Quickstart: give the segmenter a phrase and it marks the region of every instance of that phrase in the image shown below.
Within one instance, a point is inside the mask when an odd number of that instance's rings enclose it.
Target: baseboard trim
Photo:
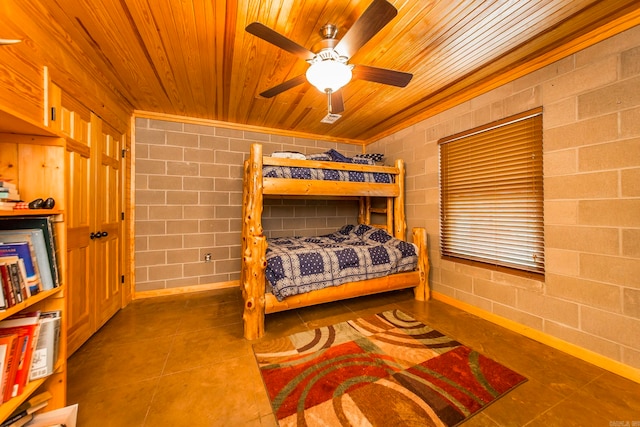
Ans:
[[[239,280],[234,280],[236,281],[221,282],[181,287],[135,292],[133,298],[134,299],[140,299],[157,297],[199,292],[205,291],[222,289],[235,287],[239,287]]]
[[[583,348],[529,327],[508,319],[489,312],[441,293],[432,291],[432,298],[450,305],[498,325],[556,349],[582,360],[629,379],[640,384],[640,370],[629,366],[594,352]]]

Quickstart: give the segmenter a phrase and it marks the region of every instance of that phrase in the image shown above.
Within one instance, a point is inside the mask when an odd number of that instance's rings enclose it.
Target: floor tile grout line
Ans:
[[[142,423],[142,427],[146,426],[146,422],[150,413],[160,385],[163,376],[165,376],[165,371],[167,364],[175,343],[176,338],[176,334],[171,335],[171,343],[163,364],[161,371],[160,369],[160,374],[157,379],[157,382],[155,386],[146,412]]]
[[[568,394],[563,396],[557,403],[551,406],[541,413],[536,416],[525,425],[525,427],[529,425],[533,422],[541,417],[545,414],[557,407],[565,402],[569,401],[572,396],[576,395],[579,390],[583,388],[592,383],[605,374],[606,373],[602,372],[581,386],[574,389]]]

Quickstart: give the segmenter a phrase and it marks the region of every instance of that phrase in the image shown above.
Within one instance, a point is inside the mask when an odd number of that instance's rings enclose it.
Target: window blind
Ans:
[[[543,175],[542,144],[542,109],[536,109],[482,127],[441,139],[439,143],[440,149],[441,222],[440,243],[442,256],[474,261],[521,271],[544,274]]]

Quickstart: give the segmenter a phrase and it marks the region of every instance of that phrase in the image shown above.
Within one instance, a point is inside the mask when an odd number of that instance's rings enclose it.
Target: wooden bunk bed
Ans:
[[[386,224],[374,225],[384,229],[395,238],[405,240],[406,227],[404,207],[404,165],[402,160],[397,160],[394,167],[307,160],[300,160],[263,156],[261,144],[252,144],[249,157],[244,164],[242,250],[240,282],[244,301],[244,338],[251,340],[261,338],[264,333],[265,314],[271,313],[354,297],[401,289],[414,288],[415,299],[421,301],[429,300],[427,241],[425,228],[413,228],[412,234],[418,258],[416,270],[334,286],[288,297],[280,302],[273,294],[266,292],[265,274],[267,241],[263,234],[262,221],[263,199],[269,197],[357,198],[359,202],[358,223],[370,225],[372,214],[386,214]],[[273,178],[263,177],[263,166],[281,166],[393,174],[393,183],[355,182]],[[386,199],[386,208],[373,208],[371,201],[373,197]]]

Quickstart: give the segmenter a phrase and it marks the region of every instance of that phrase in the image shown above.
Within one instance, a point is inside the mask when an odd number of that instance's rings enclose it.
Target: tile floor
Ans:
[[[134,301],[115,316],[68,360],[68,404],[79,403],[78,427],[249,426],[276,426],[252,351],[251,344],[242,338],[241,308],[242,304],[239,289],[227,289]],[[410,291],[400,291],[286,312],[267,316],[266,338],[284,335],[398,307],[425,323],[526,376],[528,381],[464,423],[464,426],[573,426],[640,427],[640,385],[437,301],[422,303],[414,301]]]

